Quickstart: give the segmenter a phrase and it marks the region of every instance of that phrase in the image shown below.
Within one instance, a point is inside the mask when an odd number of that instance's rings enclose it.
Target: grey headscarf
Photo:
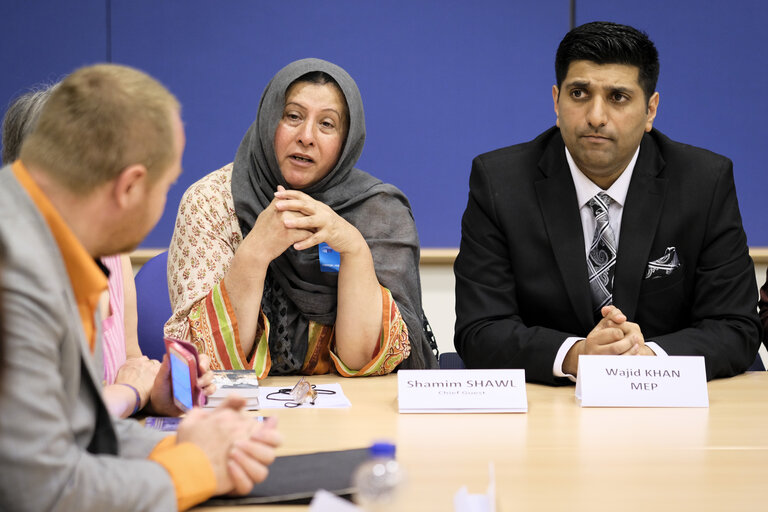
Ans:
[[[247,236],[261,211],[268,206],[278,185],[291,188],[283,178],[275,156],[274,135],[284,109],[286,89],[297,79],[311,72],[320,71],[333,77],[345,97],[349,114],[349,126],[346,140],[337,164],[323,179],[301,191],[326,204],[360,231],[371,249],[378,281],[390,290],[408,327],[411,346],[411,356],[401,364],[401,368],[435,368],[437,364],[423,329],[420,280],[418,271],[419,242],[409,202],[401,191],[354,167],[361,154],[365,139],[365,124],[361,96],[353,79],[342,68],[321,59],[303,59],[289,64],[274,76],[263,92],[256,120],[245,134],[235,158],[232,180],[232,194],[243,237]],[[317,246],[300,252],[290,247],[270,264],[261,305],[272,326],[269,342],[273,374],[294,373],[300,370],[307,350],[309,320],[330,326],[336,322],[337,274],[320,271]]]

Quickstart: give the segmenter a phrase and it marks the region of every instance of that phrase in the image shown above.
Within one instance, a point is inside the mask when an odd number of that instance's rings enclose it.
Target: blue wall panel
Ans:
[[[655,126],[673,139],[703,147],[727,156],[733,160],[737,191],[745,228],[750,246],[768,246],[768,229],[765,222],[768,191],[768,126],[765,119],[768,114],[768,96],[764,91],[768,78],[767,33],[765,24],[768,19],[768,3],[763,0],[735,0],[727,2],[648,0],[641,2],[611,2],[603,0],[578,0],[576,24],[597,20],[608,20],[632,25],[645,30],[656,44],[660,54],[661,70],[657,89],[660,93],[660,107]]]
[[[0,18],[2,25],[0,32],[0,61],[2,72],[0,83],[0,107],[3,113],[12,99],[38,84],[56,82],[64,75],[81,66],[105,60],[107,51],[106,8],[105,0],[80,0],[72,2],[24,0],[3,0],[0,9]]]
[[[563,0],[482,3],[434,1],[360,2],[356,0],[325,2],[183,1],[113,0],[113,60],[144,69],[168,85],[182,102],[188,138],[182,180],[172,189],[163,220],[144,242],[145,248],[168,245],[178,202],[187,185],[232,160],[243,134],[254,118],[261,92],[273,74],[290,61],[305,57],[318,57],[333,61],[348,70],[361,88],[366,113],[368,136],[359,167],[401,188],[412,202],[423,247],[459,246],[460,218],[466,203],[471,158],[482,151],[529,139],[553,123],[550,89],[554,76],[552,60],[557,43],[568,28],[568,3]]]
[[[554,122],[550,92],[554,80],[553,61],[555,48],[568,27],[568,0],[467,2],[430,0],[377,3],[347,0],[308,2],[177,0],[83,0],[76,2],[5,0],[1,8],[0,61],[4,74],[0,84],[0,107],[32,84],[55,80],[78,66],[107,59],[110,47],[113,61],[133,65],[159,77],[182,101],[188,138],[184,174],[171,192],[164,217],[142,246],[159,248],[169,243],[179,198],[190,183],[232,160],[241,137],[254,118],[260,94],[270,77],[290,60],[310,56],[326,58],[345,67],[359,83],[366,109],[368,138],[359,167],[402,188],[411,199],[424,247],[457,247],[471,158],[481,152],[530,139]],[[640,3],[577,0],[576,23],[606,18],[646,29],[661,51],[660,110],[656,126],[675,139],[711,149],[733,158],[740,204],[751,246],[768,246],[768,231],[760,222],[768,180],[764,167],[766,160],[768,97],[757,90],[768,78],[768,59],[764,54],[768,5],[761,0],[737,0],[726,3],[650,0]]]

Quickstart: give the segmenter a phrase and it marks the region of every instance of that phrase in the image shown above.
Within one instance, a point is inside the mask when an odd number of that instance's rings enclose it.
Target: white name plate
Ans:
[[[576,389],[576,398],[581,400],[582,407],[709,407],[704,359],[702,356],[635,356],[631,357],[583,355],[579,357]]]
[[[524,369],[500,369],[496,370],[398,370],[398,400],[400,413],[479,413],[524,412],[528,409]]]

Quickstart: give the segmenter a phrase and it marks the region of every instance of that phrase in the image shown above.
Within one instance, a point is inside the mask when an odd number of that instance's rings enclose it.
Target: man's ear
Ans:
[[[144,198],[148,189],[148,173],[146,167],[141,164],[135,164],[129,166],[122,170],[113,183],[113,196],[117,205],[121,208],[129,208],[141,202]]]
[[[558,85],[553,85],[552,88],[552,94],[554,106],[554,110],[556,115],[556,124],[559,128],[559,107],[558,103],[559,95],[559,90],[557,86]]]
[[[658,92],[654,92],[649,101],[647,111],[647,116],[645,130],[646,132],[650,132],[653,126],[653,123],[657,114],[657,111],[660,97]]]

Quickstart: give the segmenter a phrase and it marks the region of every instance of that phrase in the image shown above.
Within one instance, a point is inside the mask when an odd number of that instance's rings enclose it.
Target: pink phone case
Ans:
[[[164,340],[166,348],[166,352],[168,352],[170,347],[172,347],[180,353],[188,355],[192,357],[194,361],[195,373],[193,378],[194,388],[192,394],[193,406],[205,406],[207,399],[202,389],[197,383],[197,379],[199,372],[199,363],[197,350],[193,344],[187,341],[166,337]]]

